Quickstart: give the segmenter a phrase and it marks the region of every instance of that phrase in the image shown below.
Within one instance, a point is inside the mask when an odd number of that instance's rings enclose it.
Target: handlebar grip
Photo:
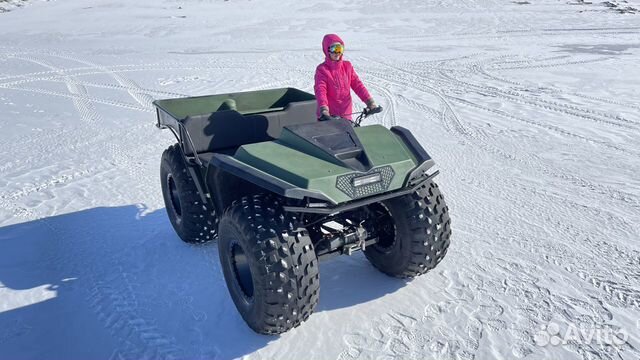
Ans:
[[[375,108],[370,110],[369,113],[370,114],[374,114],[382,112],[383,109],[382,106],[378,106]]]
[[[382,106],[377,106],[376,108],[372,109],[365,108],[363,111],[364,116],[367,117],[373,114],[379,113],[383,110]]]

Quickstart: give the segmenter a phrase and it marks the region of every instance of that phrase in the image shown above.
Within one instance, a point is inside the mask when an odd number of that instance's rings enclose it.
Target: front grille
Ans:
[[[352,199],[359,198],[376,194],[387,191],[395,174],[394,169],[390,166],[381,167],[372,169],[366,173],[353,173],[339,176],[336,180],[336,187]],[[353,178],[375,174],[376,173],[380,173],[382,181],[357,187],[353,186]]]

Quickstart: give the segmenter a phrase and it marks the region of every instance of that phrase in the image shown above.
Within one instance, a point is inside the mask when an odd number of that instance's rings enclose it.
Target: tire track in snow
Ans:
[[[438,69],[441,76],[445,77],[464,86],[476,89],[480,89],[492,95],[510,96],[518,97],[520,99],[506,98],[505,99],[522,103],[525,99],[527,104],[537,103],[541,103],[547,106],[555,107],[554,109],[564,112],[561,108],[584,113],[584,114],[567,113],[570,115],[581,117],[591,120],[599,121],[594,115],[606,118],[611,120],[615,123],[620,122],[633,125],[640,125],[640,122],[627,119],[619,115],[615,115],[583,107],[536,98],[531,99],[523,95],[521,91],[507,90],[489,86],[470,83],[453,76],[452,73],[460,70],[457,69],[451,69],[442,68]],[[498,58],[509,57],[507,55],[473,63],[470,67],[471,73],[477,73],[487,78],[517,86],[525,89],[524,91],[530,92],[523,83],[505,79],[488,73],[484,68],[484,64],[496,65],[495,60]],[[592,99],[635,108],[640,108],[636,106],[599,98]],[[537,62],[553,60],[570,57],[567,55],[534,60]],[[424,69],[415,69],[417,76],[424,76]],[[515,63],[522,63],[531,64],[531,60],[520,60],[511,62]],[[464,90],[469,91],[469,89]]]
[[[49,55],[87,65],[105,73],[111,77],[117,82],[144,108],[151,110],[153,110],[153,101],[156,100],[146,92],[136,83],[132,80],[121,75],[116,72],[112,71],[105,66],[76,57],[52,52],[54,53],[49,53]]]
[[[141,64],[130,64],[102,65],[103,70],[96,72],[96,65],[77,67],[72,67],[56,70],[41,71],[15,75],[8,75],[0,78],[0,81],[13,80],[30,82],[30,78],[35,78],[38,80],[48,80],[61,77],[60,73],[66,73],[73,76],[107,74],[111,72],[119,73],[123,72],[142,71],[170,70],[174,69],[179,70],[183,69],[190,70],[229,69],[245,69],[251,63],[238,60],[213,59],[203,62],[196,62],[191,66],[185,68],[183,61],[165,62],[160,62]],[[54,52],[40,49],[35,49],[31,50],[10,53],[2,55],[8,58],[24,55],[38,55],[42,56],[47,55],[55,56],[57,54],[64,56],[69,56],[70,60],[75,59],[75,57],[59,51]],[[11,84],[14,82],[10,81],[7,84]]]
[[[610,104],[626,107],[632,108],[636,110],[640,110],[640,106],[636,104],[628,103],[610,99],[598,97],[591,96],[584,94],[574,92],[568,94],[578,97],[579,97],[590,100],[597,101]]]
[[[581,60],[561,62],[557,63],[547,64],[531,64],[520,66],[497,66],[491,67],[491,70],[503,70],[526,69],[552,68],[558,67],[562,67],[570,65],[581,65],[595,63],[610,60],[615,58],[608,56],[594,59]]]
[[[64,73],[62,69],[34,56],[21,55],[18,59],[22,59],[48,68],[60,72],[65,79],[65,82],[72,95],[73,102],[80,115],[81,120],[85,123],[87,127],[84,132],[90,134],[99,129],[104,122],[92,103],[93,98],[89,96],[87,90],[76,81],[75,76],[70,76]],[[122,150],[120,145],[111,142],[107,142],[102,145],[106,147],[107,151],[112,157],[116,164],[124,166],[125,170],[131,174],[134,178],[139,178],[143,175],[133,156]],[[147,112],[153,112],[153,110],[148,108],[142,108],[124,103],[107,100],[96,99],[97,101],[128,109],[139,110]],[[65,95],[54,92],[49,93],[63,96]],[[50,92],[42,90],[46,93]]]
[[[452,96],[447,96],[448,99],[455,102],[487,112],[499,115],[506,118],[548,130],[568,137],[572,137],[586,142],[592,144],[609,148],[628,155],[640,156],[640,152],[638,152],[614,145],[608,142],[602,141],[576,134],[554,125],[549,125],[539,122],[515,116],[503,111],[486,107],[458,97]]]
[[[524,64],[525,66],[534,65],[546,65],[543,63],[556,60],[570,59],[571,55],[559,55],[547,57],[537,58],[526,58],[514,60],[499,60],[503,58],[507,58],[520,57],[520,55],[508,55],[505,57],[499,57],[487,59],[487,61],[481,62],[480,61],[479,65],[484,68],[489,67],[500,67],[501,65],[505,65]]]
[[[639,237],[636,223],[630,223],[626,217],[591,203],[581,204],[566,197],[553,194],[542,189],[536,191],[535,196],[548,206],[545,207],[518,201],[531,217],[544,223],[544,227],[549,227],[555,230],[556,234],[545,234],[543,237],[563,239],[559,244],[541,241],[532,244],[527,241],[517,244],[526,252],[539,252],[544,261],[559,268],[601,291],[608,303],[616,307],[634,307],[640,311],[640,291],[637,286],[639,277],[640,252],[626,244],[607,238],[620,236],[630,238]],[[561,220],[578,214],[580,219],[592,219],[589,225],[597,230],[579,228],[574,223]],[[521,191],[527,191],[526,187],[522,187]]]
[[[575,92],[567,92],[556,89],[550,89],[548,90],[556,94],[561,94],[570,95],[581,98],[604,103],[640,110],[640,106],[633,104],[607,98],[592,96]],[[528,87],[524,83],[498,76],[489,73],[479,64],[474,64],[472,67],[473,71],[476,72],[487,79],[504,83],[526,89]],[[605,114],[607,113],[596,112],[600,114]],[[583,107],[578,109],[584,109]]]
[[[478,344],[485,335],[493,333],[492,338],[507,339],[512,343],[512,355],[518,358],[524,358],[535,351],[534,330],[557,316],[568,323],[603,328],[611,328],[610,321],[614,317],[600,299],[591,297],[586,301],[552,291],[541,284],[541,279],[534,274],[541,274],[540,264],[530,260],[530,255],[544,251],[541,255],[557,253],[557,248],[537,247],[546,242],[552,243],[552,234],[544,233],[521,243],[529,245],[521,248],[521,253],[512,253],[513,247],[496,247],[489,258],[474,264],[465,263],[453,273],[442,271],[437,273],[448,281],[444,294],[448,300],[427,305],[421,321],[418,314],[408,312],[401,315],[412,320],[397,325],[392,319],[398,315],[396,309],[374,320],[368,330],[352,332],[342,338],[346,348],[340,355],[340,359],[368,358],[374,355],[384,354],[388,357],[449,359],[454,357],[472,359],[477,357]],[[548,211],[537,204],[525,201],[517,206],[523,206],[524,212],[534,211],[530,217],[536,218]],[[586,349],[600,355],[605,355],[597,345],[585,344],[581,347],[570,350],[577,352]],[[460,258],[484,259],[469,253],[474,250],[468,247]],[[485,234],[482,230],[468,232],[460,231],[486,242],[479,234]],[[561,224],[549,223],[559,234],[565,230]],[[640,355],[631,346],[617,350]],[[487,193],[493,189],[482,182],[477,182],[484,185],[480,192]],[[455,319],[455,323],[448,323],[445,317],[449,314]],[[573,259],[578,263],[589,264],[589,259]],[[619,258],[611,255],[610,260],[615,264]],[[567,204],[553,199],[561,207]],[[514,308],[511,301],[516,300],[518,305]],[[598,257],[598,251],[594,250],[592,256]],[[557,267],[567,265],[562,263],[556,263]],[[526,238],[524,233],[515,237]],[[509,313],[505,314],[505,307],[509,307]],[[467,323],[461,327],[461,319]],[[569,242],[564,248],[572,247]],[[619,271],[614,264],[613,271]]]
[[[37,72],[31,74],[55,74],[51,77],[43,77],[35,79],[29,75],[11,76],[2,79],[12,78],[23,78],[19,81],[0,84],[0,88],[12,88],[8,85],[17,85],[35,81],[61,81],[65,83],[73,82],[71,93],[63,93],[46,89],[35,89],[15,88],[15,90],[39,93],[46,95],[65,97],[74,100],[83,119],[88,120],[99,118],[95,110],[90,114],[92,107],[91,103],[99,103],[131,110],[150,112],[154,110],[131,104],[112,100],[93,97],[87,94],[82,81],[75,76],[91,74],[103,74],[106,67],[99,71],[90,71],[80,74],[73,74],[73,78],[70,82],[70,74],[75,69],[92,70],[94,67],[87,67],[68,69],[53,67],[48,63],[44,64],[51,70],[44,72]],[[89,128],[79,132],[78,125],[70,130],[57,131],[53,130],[41,133],[35,136],[29,135],[15,141],[16,146],[27,145],[25,149],[31,151],[35,148],[43,150],[37,152],[47,157],[52,153],[60,153],[59,149],[64,149],[67,142],[62,138],[66,136],[75,139],[82,139],[87,131],[95,132]],[[2,165],[2,170],[8,170],[15,166],[28,162],[34,158],[24,160],[18,159]],[[34,60],[34,56],[24,52],[9,55],[22,56]],[[123,85],[102,86],[127,90],[131,88]],[[93,139],[83,139],[84,144],[97,144]],[[112,152],[122,158],[123,153],[112,147]],[[58,145],[47,151],[48,147],[42,144],[50,145],[54,143]],[[160,92],[166,95],[182,95],[168,92]],[[149,69],[149,66],[141,65],[142,69]],[[42,65],[45,61],[36,59]],[[123,67],[131,67],[129,64]],[[141,70],[141,69],[128,69],[132,70]],[[136,130],[139,125],[135,125]],[[100,130],[100,134],[105,133]]]
[[[0,85],[0,88],[8,89],[25,92],[29,92],[52,96],[67,98],[71,99],[78,104],[77,108],[85,121],[94,121],[97,117],[97,113],[95,113],[95,109],[91,110],[87,109],[87,104],[92,103],[99,103],[125,109],[143,112],[154,112],[150,107],[141,107],[134,104],[126,103],[113,100],[99,98],[90,96],[86,93],[78,93],[72,90],[72,93],[63,93],[40,88],[27,88],[11,86],[6,86]],[[82,86],[79,82],[77,85]]]
[[[539,189],[525,185],[523,181],[511,181],[499,185],[504,194],[517,194],[505,198],[508,202],[516,204],[516,208],[523,208],[522,219],[516,219],[513,228],[536,226],[540,231],[525,231],[511,236],[528,240],[515,243],[526,253],[540,254],[542,260],[561,268],[565,272],[585,281],[602,291],[612,306],[640,308],[640,290],[635,286],[627,283],[632,279],[639,279],[637,266],[640,262],[640,252],[621,243],[611,242],[607,237],[633,238],[639,236],[636,224],[628,221],[626,216],[621,216],[615,211],[608,211],[599,204],[595,205],[587,200],[583,205],[563,195],[554,194],[543,188]],[[595,228],[596,232],[576,227],[573,223],[561,220],[574,217],[580,219],[587,219],[586,224]],[[494,186],[486,181],[475,181],[470,184],[481,193],[489,193]],[[490,229],[478,229],[472,233],[485,233]],[[537,241],[531,241],[534,233],[539,233]],[[564,239],[556,244],[548,239]],[[517,195],[531,192],[530,197]],[[603,264],[595,269],[593,264]],[[601,259],[597,263],[593,259]],[[498,181],[504,181],[498,176]],[[509,214],[513,217],[519,214]],[[536,199],[533,203],[530,199]]]
[[[413,88],[416,90],[436,96],[444,107],[443,111],[437,113],[439,119],[445,130],[455,136],[466,140],[488,152],[505,159],[523,161],[510,154],[490,144],[486,141],[482,139],[482,135],[463,125],[455,111],[442,93],[436,89],[430,86],[425,86],[426,89]],[[433,113],[433,109],[428,106],[406,98],[404,102],[420,111],[425,111]],[[378,76],[383,76],[372,71],[369,75]]]
[[[177,358],[183,351],[176,346],[175,340],[162,333],[153,322],[146,320],[139,315],[138,303],[131,284],[122,266],[116,263],[116,266],[99,269],[87,275],[89,281],[94,284],[90,290],[87,298],[90,308],[95,312],[98,319],[112,334],[118,341],[119,347],[111,355],[111,359],[130,359],[153,358],[168,359]],[[14,201],[35,192],[60,184],[62,180],[69,181],[73,179],[63,178],[25,188],[0,198],[0,204],[10,208],[15,207]],[[73,259],[68,256],[53,261],[60,266],[76,266],[79,272],[86,273],[86,269],[92,269],[90,256],[85,256],[82,251],[77,248],[60,251],[65,254],[75,253]],[[53,234],[59,234],[59,243],[68,243],[67,239],[55,227],[52,223],[45,219]],[[30,209],[25,209],[25,213],[20,215],[25,219],[32,220],[39,218],[36,212]],[[93,132],[94,128],[87,124],[80,127],[86,132]],[[112,148],[110,153],[115,154],[122,149]],[[101,121],[98,115],[94,120],[100,125]]]
[[[386,99],[385,104],[389,107],[384,112],[381,123],[388,128],[398,125],[397,120],[397,115],[396,111],[395,98],[383,83],[369,82],[369,86],[373,88],[382,95]]]
[[[164,335],[152,321],[144,319],[140,314],[135,294],[126,274],[117,260],[114,266],[96,268],[95,264],[101,261],[95,262],[85,247],[101,247],[102,251],[92,250],[93,254],[110,254],[109,250],[104,242],[91,242],[76,240],[77,234],[68,231],[76,231],[58,227],[55,222],[46,217],[42,218],[34,217],[32,221],[37,219],[48,229],[52,240],[58,244],[59,249],[55,258],[50,259],[55,269],[62,270],[71,268],[71,273],[82,273],[85,279],[94,286],[84,290],[89,309],[95,313],[99,322],[118,340],[117,347],[111,355],[111,359],[175,359],[184,352],[176,345],[175,338]]]
[[[21,208],[16,208],[16,215],[26,221],[38,221],[46,227],[51,240],[56,242],[59,249],[54,256],[47,259],[47,264],[51,264],[53,268],[61,271],[71,268],[71,273],[83,273],[89,282],[95,285],[86,293],[86,299],[91,310],[95,312],[98,319],[111,333],[115,338],[120,340],[119,347],[114,350],[111,359],[175,359],[179,353],[183,353],[175,344],[174,340],[166,337],[159,332],[156,326],[138,315],[137,304],[134,293],[121,267],[118,272],[109,271],[109,273],[97,276],[95,271],[88,271],[96,263],[85,252],[82,244],[71,244],[63,229],[57,227],[53,221],[46,217],[41,216],[31,209]],[[108,284],[128,284],[115,289]],[[0,206],[4,207],[8,204],[0,198]],[[105,283],[102,279],[109,277],[109,282]],[[97,245],[91,242],[90,246]],[[107,269],[112,271],[112,266]],[[104,272],[104,268],[99,270]]]
[[[437,89],[431,86],[425,84],[421,84],[424,88],[411,87],[418,91],[423,92],[436,96],[444,107],[444,109],[439,115],[441,122],[447,131],[454,135],[459,136],[474,143],[478,144],[486,150],[493,153],[512,160],[516,160],[512,155],[505,152],[500,149],[490,145],[485,142],[480,140],[481,135],[473,131],[462,123],[451,105],[446,98],[444,94]],[[372,71],[370,75],[383,80],[390,80],[385,78],[383,74]],[[431,112],[434,111],[428,106],[421,104],[422,106],[418,105],[416,109]],[[412,100],[405,99],[405,103],[415,105],[419,103]],[[405,85],[409,83],[405,81]],[[401,84],[401,82],[396,83]]]
[[[109,267],[108,274],[104,274],[99,278],[116,277],[107,283],[99,279],[94,272],[79,271],[92,267],[87,256],[79,255],[72,259],[66,258],[53,259],[56,264],[70,264],[77,266],[78,272],[86,273],[94,286],[87,298],[90,306],[96,314],[100,322],[126,347],[117,349],[112,356],[116,358],[153,358],[172,359],[177,357],[175,341],[161,334],[156,327],[138,315],[135,300],[135,295],[121,267],[114,267],[120,271],[114,274]],[[70,177],[63,177],[58,181],[54,180],[45,186],[37,186],[0,197],[0,206],[11,209],[19,216],[29,220],[35,220],[40,218],[34,210],[21,207],[15,204],[15,200],[35,191],[40,191],[44,188],[56,185],[63,181],[71,181]],[[75,99],[74,103],[84,122],[85,131],[91,133],[102,121],[100,116],[87,99]],[[121,161],[129,171],[137,166],[131,166],[130,157],[116,145],[112,143],[107,143],[107,148],[116,162]],[[52,234],[59,237],[59,243],[64,247],[67,243],[60,230],[44,217],[44,224],[51,229]],[[72,77],[68,77],[67,82],[70,91],[77,94],[85,94],[87,90],[76,85]],[[21,56],[22,59],[53,69],[57,68],[46,61],[33,57]],[[61,253],[68,254],[77,253],[79,249],[75,248]],[[78,264],[84,261],[83,266]],[[136,345],[130,346],[133,341]],[[138,171],[132,173],[136,175]]]
[[[9,206],[9,204],[33,193],[40,192],[44,190],[70,183],[91,173],[95,176],[96,172],[92,172],[87,169],[81,169],[83,170],[75,171],[70,174],[59,174],[39,183],[32,184],[28,184],[16,191],[0,194],[0,207],[10,210],[15,210],[15,206]]]
[[[55,77],[59,77],[60,72],[69,73],[72,75],[79,75],[73,72],[95,70],[95,67],[91,66],[82,67],[67,68],[56,71],[52,70],[46,71],[33,72],[24,74],[15,75],[11,75],[0,77],[0,81],[23,79],[29,81],[30,78],[35,78],[39,80],[46,80]],[[110,71],[118,71],[121,69],[150,67],[165,66],[180,66],[180,63],[176,62],[177,63],[163,63],[141,64],[123,64],[106,66],[104,67]],[[30,55],[35,52],[21,52],[19,53],[7,54],[2,56],[9,58],[25,54]]]
[[[638,27],[610,27],[612,28],[572,29],[526,29],[491,31],[481,32],[477,31],[471,32],[463,32],[427,35],[400,36],[386,38],[393,45],[401,44],[404,40],[415,45],[416,42],[421,43],[428,39],[436,38],[440,41],[447,40],[474,39],[480,39],[484,40],[497,39],[504,42],[505,35],[508,35],[507,39],[512,40],[522,38],[548,36],[566,36],[568,32],[579,33],[582,35],[596,34],[600,36],[605,35],[612,35],[620,38],[626,35],[632,38],[638,33]],[[523,42],[527,40],[517,40]]]
[[[586,189],[590,191],[604,196],[608,199],[614,199],[636,209],[640,209],[640,200],[636,195],[602,185],[594,183],[578,176],[569,173],[562,169],[556,169],[548,165],[543,164],[530,156],[525,156],[526,160],[507,152],[484,141],[477,135],[472,135],[468,130],[464,132],[460,130],[458,125],[451,125],[452,123],[457,124],[462,124],[455,113],[448,116],[445,109],[441,116],[442,121],[450,125],[445,126],[452,134],[461,136],[473,144],[490,153],[511,161],[516,161],[520,164],[536,171],[530,174],[535,178],[541,173],[569,182],[579,189]],[[423,107],[418,106],[418,109],[423,109]],[[418,102],[413,102],[414,106]]]
[[[143,65],[138,68],[128,68],[117,70],[112,70],[113,72],[122,73],[134,72],[153,71],[183,70],[208,71],[212,69],[212,68],[207,67],[185,66],[184,64],[174,66],[164,66],[148,67]],[[52,81],[64,79],[64,78],[69,75],[63,74],[38,78],[27,78],[20,80],[11,81],[3,83],[0,83],[0,87],[7,86],[13,86],[36,81]],[[88,70],[80,72],[73,73],[73,77],[92,75],[107,75],[109,74],[102,71]],[[239,70],[243,70],[243,68],[238,66],[230,66],[228,67],[218,67],[214,69]]]
[[[541,99],[529,100],[522,93],[510,90],[502,90],[497,88],[473,84],[456,78],[448,74],[444,71],[439,71],[440,76],[452,82],[459,83],[466,91],[475,91],[482,95],[490,95],[514,102],[530,105],[557,112],[589,120],[598,123],[603,123],[614,126],[626,128],[630,130],[638,130],[640,123],[626,118],[572,105],[558,103],[558,102]]]
[[[24,157],[19,157],[8,161],[0,166],[0,171],[4,172],[11,179],[10,171],[18,167],[29,169],[35,168],[36,163],[48,165],[55,159],[60,159],[71,150],[77,152],[86,152],[97,147],[109,142],[113,137],[122,136],[117,131],[105,130],[94,136],[87,136],[88,129],[80,125],[72,127],[74,129],[50,130],[42,134],[41,132],[36,135],[38,136],[26,135],[12,141],[12,148],[15,153],[34,153],[38,156]],[[103,172],[113,167],[113,163],[106,161],[102,161],[95,166],[87,167],[90,176]],[[138,124],[130,127],[126,136],[131,136],[128,134],[135,134],[148,127],[148,124]],[[17,192],[24,192],[24,189],[31,187],[38,187],[40,183],[39,184],[27,185]],[[43,180],[43,185],[49,182],[56,177],[49,180]],[[71,144],[67,139],[76,139]],[[3,195],[10,195],[8,192]]]
[[[120,85],[105,83],[100,83],[82,80],[83,79],[77,79],[79,84],[85,87],[100,88],[116,90],[127,91],[128,89],[127,87]],[[65,82],[59,77],[44,77],[42,78],[31,78],[27,81],[20,82],[19,84],[14,83],[4,84],[0,84],[0,88],[13,88],[18,86],[16,85],[20,85],[32,82],[44,82],[48,81],[53,82]],[[143,91],[150,94],[152,93],[165,96],[178,97],[185,97],[189,95],[184,94],[160,90],[140,87],[140,91]]]
[[[93,285],[90,290],[87,298],[90,308],[96,313],[97,317],[114,337],[120,340],[119,347],[113,351],[109,359],[176,359],[185,352],[176,344],[176,340],[164,334],[152,321],[148,321],[139,315],[138,302],[134,291],[122,267],[116,261],[116,265],[108,270],[118,269],[115,271],[104,272],[98,276],[92,276],[91,281]],[[115,288],[113,284],[119,284]]]
[[[533,168],[538,171],[569,182],[581,190],[585,188],[598,194],[621,201],[625,204],[634,208],[640,208],[640,199],[635,195],[605,186],[598,184],[568,173],[564,170],[560,169],[555,169],[543,164],[531,157],[527,157],[526,161],[516,157],[512,154],[504,152],[503,150],[483,141],[479,135],[463,125],[459,118],[445,97],[440,91],[425,83],[424,79],[406,70],[397,68],[393,66],[381,62],[377,62],[383,65],[394,71],[392,74],[384,73],[371,72],[372,75],[388,81],[402,85],[409,85],[417,91],[424,92],[437,96],[445,106],[444,110],[441,117],[443,124],[447,130],[462,137],[485,150],[511,161],[517,161],[528,166]],[[408,79],[404,74],[409,75]]]
[[[81,116],[81,120],[88,123],[94,123],[98,121],[99,115],[91,103],[86,98],[88,95],[86,88],[78,84],[74,77],[63,73],[59,68],[46,61],[30,55],[23,54],[14,56],[14,58],[30,62],[50,69],[59,73],[64,79],[65,84],[70,93],[74,95],[73,100],[74,105]]]
[[[399,102],[407,105],[413,108],[420,110],[421,113],[424,113],[431,117],[434,122],[441,122],[442,112],[425,104],[419,103],[400,94],[399,93],[398,98]]]
[[[411,82],[405,82],[404,86],[409,86],[414,88],[422,92],[426,92],[439,98],[444,106],[446,111],[443,114],[447,111],[451,112],[454,117],[450,124],[460,133],[466,136],[472,136],[468,130],[461,124],[455,113],[453,109],[442,93],[437,89],[429,85],[425,84],[421,84],[425,88],[418,89],[413,86],[409,85]],[[386,77],[384,73],[380,73],[372,70],[369,74],[381,80],[385,80],[389,81]],[[373,61],[386,67],[395,69],[396,71],[400,70],[392,66],[378,61]],[[395,83],[400,85],[402,83],[398,81],[390,81]]]
[[[129,65],[122,69],[115,69],[116,66],[108,67],[104,67],[110,71],[96,71],[91,68],[85,67],[76,69],[83,69],[79,72],[73,73],[73,77],[97,75],[105,75],[109,76],[110,73],[118,73],[153,71],[184,70],[204,71],[209,72],[212,70],[238,70],[245,71],[252,68],[243,67],[237,64],[225,65],[221,65],[213,63],[208,63],[201,66],[185,66],[183,62],[175,65],[164,65],[153,66],[141,65],[137,66]],[[51,71],[54,75],[50,76],[34,77],[27,75],[20,76],[21,80],[16,80],[0,83],[0,88],[16,86],[31,82],[46,81],[63,81],[66,75]],[[310,70],[306,69],[297,69],[263,66],[254,70],[264,73],[276,73],[280,74],[284,71],[289,71],[298,72],[304,75],[308,76]],[[183,94],[144,88],[140,87],[140,91],[152,93],[158,93],[162,95],[175,96],[190,96]],[[86,86],[97,85],[96,87],[111,87],[118,88],[117,85],[112,85],[98,84],[77,79],[79,84],[86,84]],[[122,90],[128,87],[120,85]]]
[[[35,136],[29,135],[15,141],[16,145],[31,152],[35,151],[43,155],[39,160],[62,153],[68,144],[64,137],[82,140],[73,144],[74,149],[87,148],[99,144],[108,148],[108,153],[113,154],[114,160],[111,166],[120,164],[129,165],[132,161],[131,156],[126,152],[121,151],[119,147],[105,140],[114,135],[105,136],[105,131],[100,131],[97,137],[86,138],[86,134],[95,130],[75,126],[70,130],[66,129],[62,132],[50,131]],[[66,94],[45,89],[24,89],[20,88],[16,90],[29,91],[49,95],[65,97],[85,102],[101,103],[130,110],[146,112],[153,112],[150,109],[127,103],[93,97],[70,94]],[[1,168],[7,171],[16,166],[24,166],[35,161],[33,157],[28,159],[19,159],[3,164]],[[140,124],[130,127],[128,134],[148,127]],[[8,196],[14,196],[18,193],[25,193],[25,188],[16,190],[13,194],[4,194]],[[67,70],[58,68],[49,72],[56,74],[63,73]],[[28,188],[42,188],[41,184],[32,184]],[[138,167],[137,165],[127,166],[130,172]],[[51,142],[59,144],[50,150]],[[112,86],[121,89],[126,89],[126,87],[119,85]],[[44,181],[44,183],[57,180],[53,178]],[[182,95],[180,94],[163,92],[169,95]],[[65,78],[59,75],[55,78]]]
[[[553,93],[560,94],[566,94],[571,95],[585,99],[606,103],[619,106],[632,108],[640,111],[640,106],[634,104],[611,99],[599,97],[592,96],[575,92],[568,93],[561,90],[554,89],[550,89]],[[472,67],[473,70],[482,76],[488,79],[524,88],[528,87],[524,83],[508,79],[488,73],[481,64],[474,64]],[[600,114],[607,114],[605,113],[597,112]],[[577,108],[583,110],[586,108]]]

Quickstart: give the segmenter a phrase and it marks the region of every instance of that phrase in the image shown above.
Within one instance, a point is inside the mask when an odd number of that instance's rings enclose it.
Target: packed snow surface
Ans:
[[[288,359],[640,359],[640,150],[640,14],[615,8],[639,8],[634,1],[612,1],[613,7],[598,1],[410,0],[364,1],[153,0],[33,1],[17,8],[17,1],[0,2],[13,10],[0,13],[0,359],[277,358]],[[376,271],[361,254],[321,263],[321,302],[307,323],[279,337],[259,336],[248,328],[231,302],[220,268],[216,243],[192,247],[179,241],[168,220],[160,191],[159,170],[161,152],[174,142],[170,132],[155,129],[154,99],[292,86],[312,92],[314,68],[323,58],[320,43],[324,33],[337,33],[346,41],[346,54],[384,111],[366,121],[409,128],[436,161],[440,174],[436,179],[450,208],[454,233],[448,255],[436,269],[410,282],[390,278]]]

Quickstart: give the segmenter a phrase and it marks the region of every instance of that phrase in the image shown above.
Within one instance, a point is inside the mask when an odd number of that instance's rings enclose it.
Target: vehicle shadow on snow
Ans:
[[[270,343],[321,329],[302,326],[280,337],[257,335],[248,328],[236,310],[227,290],[218,259],[217,244],[189,245],[181,242],[171,227],[164,209],[149,212],[142,206],[100,207],[0,228],[0,349],[0,357],[17,359],[50,356],[73,359],[120,356],[126,358],[156,357],[227,358],[251,354]],[[320,263],[321,294],[316,313],[352,306],[374,300],[405,286],[405,281],[390,278],[376,271],[362,254],[351,257],[340,257]]]

